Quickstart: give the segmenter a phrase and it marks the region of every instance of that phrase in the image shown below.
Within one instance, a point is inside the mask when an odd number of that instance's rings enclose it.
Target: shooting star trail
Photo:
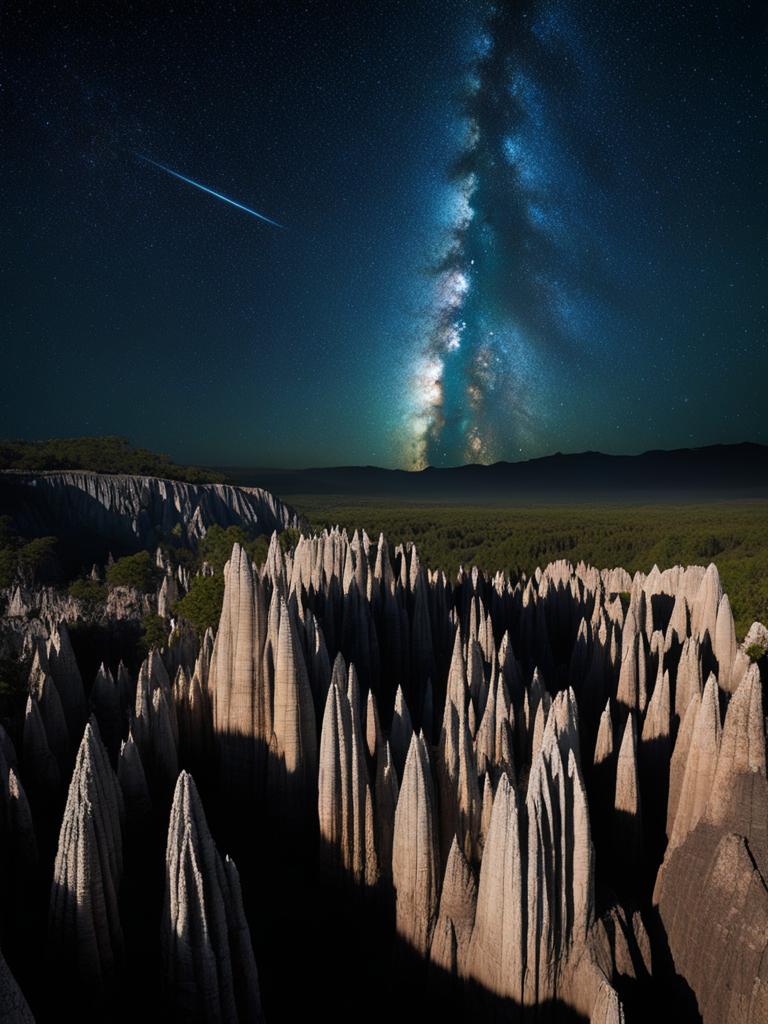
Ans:
[[[158,168],[170,175],[203,191],[273,226],[284,229],[285,226],[249,207],[173,170],[166,166],[154,160],[139,153],[134,154],[141,160]]]

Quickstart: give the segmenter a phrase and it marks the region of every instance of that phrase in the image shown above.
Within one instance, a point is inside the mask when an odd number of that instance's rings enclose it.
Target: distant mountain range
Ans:
[[[768,446],[752,443],[664,451],[656,450],[637,455],[611,455],[595,452],[553,455],[526,461],[427,469],[415,472],[363,466],[299,469],[225,468],[227,479],[232,483],[262,487],[282,497],[298,494],[462,503],[604,501],[668,501],[683,500],[768,498]]]

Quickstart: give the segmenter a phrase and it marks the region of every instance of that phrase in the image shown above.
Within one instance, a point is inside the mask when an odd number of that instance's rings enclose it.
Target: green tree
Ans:
[[[199,545],[199,555],[201,562],[206,561],[218,572],[222,572],[225,564],[229,560],[234,543],[239,543],[248,552],[254,564],[260,564],[266,559],[269,543],[269,539],[263,535],[258,535],[239,526],[231,526],[225,529],[216,524],[209,528]]]
[[[87,615],[92,616],[105,603],[107,596],[107,588],[100,581],[89,578],[79,578],[71,583],[68,588],[68,592],[72,597],[81,602]]]
[[[121,558],[107,569],[107,583],[110,588],[121,586],[130,587],[145,593],[150,592],[154,589],[160,577],[160,571],[152,560],[148,552],[142,551],[135,554]]]
[[[31,582],[51,582],[58,576],[58,560],[56,556],[57,537],[48,536],[34,539],[23,545],[18,552],[18,566],[25,578]]]
[[[287,528],[278,535],[281,549],[284,552],[289,551],[297,545],[301,535],[301,530],[294,528]]]
[[[103,473],[155,476],[189,481],[193,483],[223,482],[223,474],[199,467],[184,467],[173,462],[168,456],[132,446],[127,439],[120,437],[85,437],[57,439],[42,441],[0,441],[0,469],[14,469],[32,472],[69,469],[88,470]]]
[[[198,576],[193,579],[189,591],[175,606],[174,613],[192,624],[198,633],[202,635],[208,627],[217,627],[220,618],[223,601],[224,589],[224,579],[222,574],[218,573],[213,576]]]
[[[164,620],[161,616],[151,613],[149,613],[143,617],[142,624],[142,630],[138,645],[140,652],[146,655],[151,649],[165,647],[168,641],[168,629]]]

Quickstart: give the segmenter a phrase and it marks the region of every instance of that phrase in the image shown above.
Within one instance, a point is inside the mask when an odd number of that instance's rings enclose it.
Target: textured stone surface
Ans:
[[[530,903],[524,905],[524,888],[525,866],[521,844],[518,807],[515,794],[506,776],[502,775],[494,798],[492,815],[480,872],[476,917],[470,945],[468,972],[473,979],[493,993],[522,1002],[525,968],[527,921],[531,911]]]
[[[227,1021],[259,1021],[263,1019],[257,972],[248,927],[243,910],[239,878],[235,865],[229,858],[222,859],[213,841],[194,781],[188,773],[182,771],[176,785],[170,819],[166,852],[165,896],[161,929],[162,948],[168,997],[176,1019],[194,1022]]]
[[[477,898],[477,885],[471,869],[455,837],[449,853],[441,890],[438,918],[433,935],[430,952],[430,958],[433,964],[449,973],[464,977],[467,973],[470,945],[475,918]]]
[[[4,957],[0,951],[0,1019],[6,1024],[34,1024],[34,1016],[30,1010],[26,1000],[10,970]]]
[[[123,953],[123,938],[118,905],[118,897],[123,868],[122,845],[122,824],[124,809],[121,792],[95,725],[92,721],[86,728],[78,753],[58,842],[49,910],[49,931],[57,966],[72,988],[83,987],[96,1001],[114,986]]]
[[[328,692],[321,735],[318,789],[318,810],[322,859],[328,872],[340,881],[349,880],[357,884],[375,884],[379,876],[373,809],[373,797],[368,775],[354,668],[350,667],[348,691],[343,691],[334,679]]]
[[[392,860],[392,876],[396,899],[396,927],[398,935],[418,953],[428,955],[436,916],[439,891],[439,863],[433,790],[429,760],[424,741],[412,733],[395,815]]]
[[[152,548],[178,526],[186,543],[195,544],[211,525],[237,525],[265,533],[300,525],[297,515],[270,493],[256,488],[243,488],[222,484],[195,484],[150,477],[70,471],[34,474],[3,473],[4,492],[12,504],[12,512],[20,530],[29,535],[59,535],[87,530],[107,544]]]
[[[146,962],[129,962],[136,991],[154,968],[165,973],[172,1014],[181,1019],[259,1019],[261,1010],[250,936],[234,864],[218,856],[188,769],[193,765],[216,833],[237,849],[251,901],[248,908],[278,1018],[297,962],[318,998],[316,1013],[370,1013],[356,988],[366,985],[390,1018],[398,997],[440,1015],[447,1010],[478,1020],[588,1018],[608,1024],[627,1019],[683,1019],[697,1003],[706,1021],[764,1020],[768,803],[762,665],[751,665],[714,568],[673,566],[629,575],[559,560],[518,579],[471,569],[449,575],[426,565],[414,546],[329,529],[285,550],[274,533],[261,567],[237,544],[227,565],[220,626],[199,639],[171,621],[179,642],[149,653],[134,682],[124,666],[103,665],[89,694],[102,738],[117,760],[117,803],[125,803],[127,851],[123,914],[130,955],[136,913],[152,913],[153,838],[170,816],[162,961],[143,943]],[[18,648],[32,664],[26,719],[7,723],[21,743],[19,764],[8,735],[0,731],[0,861],[9,884],[0,887],[4,910],[10,887],[23,894],[50,845],[39,825],[58,826],[80,692],[53,594],[8,596]],[[81,922],[67,953],[82,955],[104,990],[119,974],[118,865],[109,856],[122,839],[102,810],[116,780],[92,725],[73,777],[57,862],[57,877],[72,881],[71,863],[89,865],[67,907],[93,906],[91,932]],[[191,582],[160,549],[156,563],[179,592]],[[13,916],[3,944],[20,981]],[[52,938],[76,918],[52,914]],[[45,616],[25,617],[38,599]],[[331,964],[333,1000],[324,994]]]

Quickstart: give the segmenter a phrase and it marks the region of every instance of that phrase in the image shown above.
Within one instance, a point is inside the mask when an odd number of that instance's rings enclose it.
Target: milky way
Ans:
[[[583,340],[583,328],[590,315],[590,299],[581,293],[567,254],[579,230],[572,200],[581,183],[581,170],[557,123],[555,89],[569,88],[569,65],[578,57],[562,10],[521,3],[514,10],[492,11],[475,40],[463,83],[461,116],[456,127],[461,139],[451,175],[447,226],[434,260],[429,311],[420,325],[412,378],[406,453],[412,467],[460,461],[492,461],[504,454],[524,452],[547,422],[547,407],[540,390],[551,359],[570,360]]]
[[[765,5],[757,0],[665,3],[654,0],[506,0],[494,11],[489,0],[393,0],[385,4],[316,0],[305,4],[199,3],[169,6],[141,0],[131,4],[67,4],[66,26],[39,3],[5,5],[4,148],[0,192],[0,333],[5,345],[0,387],[0,437],[121,434],[188,464],[289,466],[375,464],[398,467],[532,458],[562,451],[628,452],[768,438],[764,391],[768,368],[768,205],[765,201],[768,106]],[[155,157],[290,227],[280,231],[151,169],[133,153]]]

